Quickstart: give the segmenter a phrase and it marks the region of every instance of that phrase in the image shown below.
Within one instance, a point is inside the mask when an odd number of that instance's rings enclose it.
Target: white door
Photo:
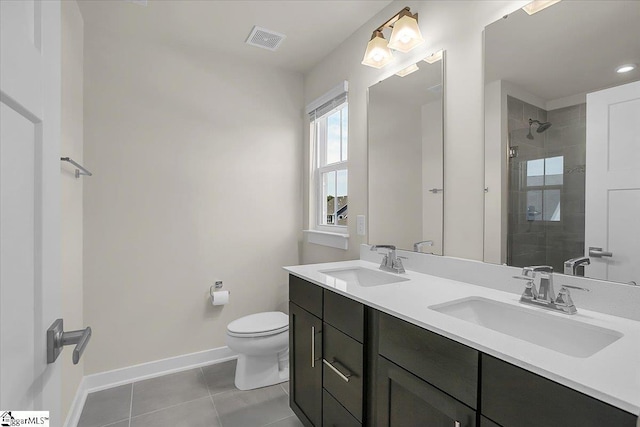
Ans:
[[[46,331],[56,318],[61,317],[59,257],[60,245],[60,154],[59,149],[60,127],[60,2],[51,0],[0,0],[0,410],[50,410],[50,426],[61,426],[60,411],[61,375],[60,364],[46,364]]]
[[[612,256],[591,257],[591,264],[588,268],[587,276],[626,283],[633,281],[640,285],[640,82],[634,82],[587,95],[587,134],[585,226],[585,255],[589,257],[589,247],[601,248]]]

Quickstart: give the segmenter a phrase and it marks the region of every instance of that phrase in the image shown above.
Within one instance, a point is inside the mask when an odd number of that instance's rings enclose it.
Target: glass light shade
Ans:
[[[369,42],[363,59],[362,64],[365,65],[380,69],[392,61],[393,57],[391,51],[388,46],[387,42],[381,34],[372,38]]]
[[[424,42],[416,19],[409,15],[405,15],[393,24],[393,28],[388,46],[390,48],[404,53],[408,52],[417,46]]]
[[[556,3],[562,0],[535,0],[521,8],[530,15],[532,15],[546,8],[551,6]]]

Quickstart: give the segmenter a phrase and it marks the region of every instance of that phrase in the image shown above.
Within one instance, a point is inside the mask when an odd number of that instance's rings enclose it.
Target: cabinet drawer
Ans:
[[[360,427],[361,423],[357,420],[330,394],[325,390],[323,390],[323,427]]]
[[[363,366],[363,345],[324,322],[323,329],[323,386],[334,397],[360,422],[362,422],[363,384],[364,371]],[[348,378],[343,378],[341,374]]]
[[[636,417],[631,414],[552,381],[487,355],[482,354],[482,378],[481,405],[483,415],[505,427],[563,427],[567,426],[592,427],[614,426],[619,427],[636,427]]]
[[[479,355],[477,351],[461,344],[384,313],[379,312],[378,316],[379,338],[379,353],[388,359],[459,400],[475,410],[477,404],[477,387]]]
[[[345,333],[361,343],[363,342],[364,318],[364,306],[360,303],[331,291],[324,289],[324,301],[323,320],[327,323]]]
[[[323,306],[323,290],[320,286],[313,284],[293,275],[289,275],[289,300],[311,313],[319,318],[322,318]]]

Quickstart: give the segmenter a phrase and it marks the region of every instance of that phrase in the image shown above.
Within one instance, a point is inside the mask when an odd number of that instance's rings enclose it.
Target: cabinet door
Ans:
[[[637,416],[626,412],[560,384],[490,356],[482,354],[482,368],[481,405],[483,415],[504,427],[615,427],[636,427]]]
[[[376,384],[377,389],[376,398],[376,426],[419,427],[475,427],[476,416],[475,411],[407,371],[379,356]]]
[[[322,321],[308,312],[294,304],[290,302],[289,306],[290,314],[289,338],[290,352],[290,406],[305,425],[318,427],[322,426]]]

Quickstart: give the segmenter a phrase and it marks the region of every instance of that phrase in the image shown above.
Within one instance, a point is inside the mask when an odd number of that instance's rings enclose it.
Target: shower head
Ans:
[[[539,123],[539,126],[537,130],[537,133],[541,133],[547,130],[548,129],[552,126],[552,123],[548,122],[543,122],[545,123]]]
[[[531,127],[534,123],[538,125],[537,132],[538,133],[542,133],[548,129],[552,126],[552,122],[541,122],[538,120],[534,120],[530,118],[529,119],[529,133],[527,136],[528,139],[533,139],[533,135],[531,133]]]

